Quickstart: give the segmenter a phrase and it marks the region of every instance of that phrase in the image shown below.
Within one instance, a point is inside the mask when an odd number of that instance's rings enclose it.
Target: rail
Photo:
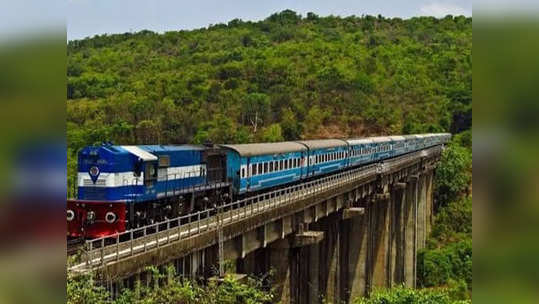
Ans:
[[[304,183],[290,186],[233,202],[198,212],[113,235],[86,241],[82,263],[69,268],[73,271],[84,271],[103,266],[107,263],[112,262],[157,248],[187,238],[212,230],[216,230],[218,224],[216,215],[220,216],[223,226],[240,220],[290,203],[299,199],[303,199],[372,175],[385,173],[390,168],[406,163],[414,159],[428,155],[427,151],[423,150],[415,152],[378,163],[368,165],[341,172]],[[435,149],[439,147],[432,147],[428,150]]]

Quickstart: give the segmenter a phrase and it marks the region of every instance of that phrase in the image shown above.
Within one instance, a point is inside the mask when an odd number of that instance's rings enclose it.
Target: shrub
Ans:
[[[418,284],[423,287],[430,287],[446,285],[452,280],[454,281],[465,280],[468,286],[471,291],[472,275],[472,239],[467,239],[456,243],[452,243],[444,247],[433,249],[425,249],[418,252],[417,265]]]
[[[396,288],[375,290],[371,295],[370,298],[359,298],[354,301],[355,304],[429,304],[433,303],[440,304],[455,304],[472,303],[469,301],[464,301],[453,299],[451,296],[451,290],[445,289],[428,289],[416,290],[411,288],[397,287]]]
[[[439,211],[436,217],[432,232],[431,239],[429,240],[431,248],[439,247],[452,241],[457,241],[466,238],[471,238],[472,228],[472,201],[471,197],[466,197],[458,201],[450,203]]]

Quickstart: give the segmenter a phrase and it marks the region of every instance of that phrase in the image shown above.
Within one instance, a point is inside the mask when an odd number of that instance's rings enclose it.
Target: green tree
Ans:
[[[462,147],[457,144],[449,144],[442,154],[441,162],[436,171],[435,185],[436,189],[435,194],[438,204],[437,209],[439,205],[454,201],[461,195],[468,191],[471,183],[471,177],[472,161],[471,152],[467,149]]]
[[[264,129],[261,140],[262,139],[263,142],[274,142],[283,141],[282,130],[280,125],[278,124],[272,124]]]

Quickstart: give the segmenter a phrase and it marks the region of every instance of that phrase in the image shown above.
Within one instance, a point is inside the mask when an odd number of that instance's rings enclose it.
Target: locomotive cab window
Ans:
[[[157,169],[157,162],[148,162],[144,164],[144,184],[148,186],[153,184],[157,179],[158,172]]]

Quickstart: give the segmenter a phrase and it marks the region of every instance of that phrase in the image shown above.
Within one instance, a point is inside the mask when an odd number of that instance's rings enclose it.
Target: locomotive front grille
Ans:
[[[102,188],[86,188],[84,194],[84,199],[89,200],[106,200],[106,190]]]

